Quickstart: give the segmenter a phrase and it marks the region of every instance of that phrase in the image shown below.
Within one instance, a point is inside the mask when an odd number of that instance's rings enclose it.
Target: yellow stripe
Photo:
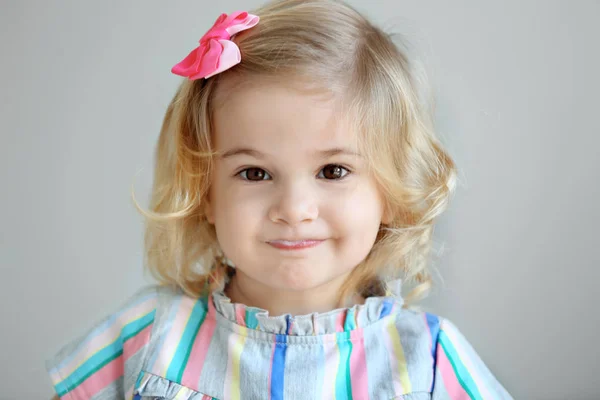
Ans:
[[[181,400],[188,399],[190,394],[186,387],[181,387],[176,395],[173,400]]]
[[[388,327],[389,337],[393,347],[393,351],[395,356],[398,363],[398,372],[400,376],[400,381],[402,386],[403,392],[402,394],[406,394],[412,392],[412,386],[409,378],[407,364],[397,328],[395,324],[389,324]]]
[[[240,361],[247,334],[247,328],[241,326],[242,330],[238,337],[238,339],[234,346],[232,350],[232,381],[231,392],[230,392],[232,400],[240,400]]]

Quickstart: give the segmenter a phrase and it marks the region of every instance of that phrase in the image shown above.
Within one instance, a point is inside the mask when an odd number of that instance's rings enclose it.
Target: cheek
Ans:
[[[256,234],[265,213],[264,207],[265,202],[251,196],[245,191],[230,187],[226,189],[216,186],[212,199],[215,221],[215,226],[220,243],[221,242],[235,238],[241,238]]]
[[[381,221],[383,205],[375,190],[371,189],[367,184],[357,186],[353,191],[331,199],[327,203],[327,214],[333,217],[339,227],[351,234],[358,236],[370,235],[373,229],[378,230]]]
[[[381,221],[382,209],[381,204],[377,196],[370,191],[356,190],[352,196],[345,196],[328,203],[327,213],[330,218],[325,217],[335,233],[335,250],[338,264],[347,268],[353,268],[368,256],[375,242]]]

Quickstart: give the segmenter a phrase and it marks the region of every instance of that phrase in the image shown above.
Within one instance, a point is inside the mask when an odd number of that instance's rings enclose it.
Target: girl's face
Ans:
[[[333,104],[283,87],[266,85],[241,90],[226,99],[222,107],[215,111],[213,141],[215,149],[225,154],[217,159],[206,209],[208,221],[214,224],[221,249],[246,279],[267,290],[300,291],[322,288],[335,290],[356,265],[367,256],[373,246],[381,222],[388,222],[384,212],[384,203],[373,178],[367,172],[367,163],[357,152],[355,132],[334,112]]]

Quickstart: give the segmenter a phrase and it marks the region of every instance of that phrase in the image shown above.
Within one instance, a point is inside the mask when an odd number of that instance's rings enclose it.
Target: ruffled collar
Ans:
[[[337,332],[348,332],[360,328],[364,328],[390,315],[401,308],[404,303],[398,291],[391,296],[368,297],[363,304],[357,304],[351,307],[339,308],[323,313],[315,313],[294,316],[287,314],[276,316],[270,316],[268,311],[260,308],[251,307],[238,303],[232,303],[230,298],[222,291],[214,291],[211,296],[216,312],[231,323],[245,328],[277,335],[304,336],[311,336],[336,333]]]

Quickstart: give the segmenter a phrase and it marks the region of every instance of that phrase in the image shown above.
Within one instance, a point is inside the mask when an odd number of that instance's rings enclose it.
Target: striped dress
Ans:
[[[370,297],[361,305],[302,316],[269,316],[266,311],[233,303],[221,292],[215,292],[205,298],[191,298],[178,289],[162,286],[148,286],[137,292],[120,308],[77,339],[68,344],[45,364],[60,399],[72,400],[95,399],[224,400],[335,399],[374,400],[511,399],[462,334],[450,321],[429,313],[403,309],[401,297]]]

